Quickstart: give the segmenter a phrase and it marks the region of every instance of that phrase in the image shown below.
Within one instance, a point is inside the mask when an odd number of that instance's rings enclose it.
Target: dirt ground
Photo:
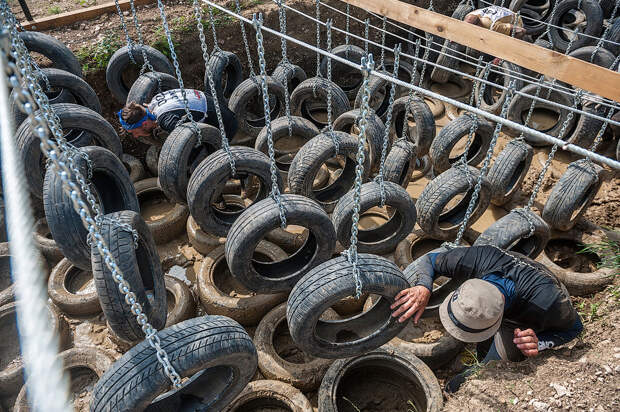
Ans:
[[[574,303],[585,319],[585,331],[580,338],[561,348],[544,352],[540,357],[515,364],[500,362],[484,367],[464,385],[456,395],[446,397],[445,411],[543,410],[561,410],[620,411],[620,309],[620,281],[616,279],[615,284],[593,296],[574,299]],[[169,20],[180,32],[176,37],[181,70],[187,87],[203,88],[204,65],[196,31],[182,31],[192,17],[191,1],[164,1]],[[78,55],[87,47],[114,39],[124,44],[117,14],[111,13],[90,21],[51,30],[47,32],[62,41]],[[620,179],[608,169],[599,192],[584,216],[585,220],[610,228],[620,229]],[[103,314],[89,319],[68,319],[76,346],[97,346],[118,358],[130,346],[115,339],[108,331]],[[204,257],[189,245],[186,236],[158,248],[166,269],[191,284],[196,297],[195,270]],[[490,207],[472,227],[477,232],[481,232],[511,209],[527,203],[550,148],[537,149],[530,169],[520,191],[511,203],[503,207]],[[241,58],[247,77],[248,65],[238,23],[218,15],[217,32],[220,46]],[[122,106],[110,95],[105,82],[105,69],[86,72],[85,80],[96,90],[103,107],[103,116],[118,129],[118,122],[113,113]],[[533,207],[539,214],[551,190],[570,162],[578,158],[560,149],[549,170]],[[150,43],[161,41],[160,18],[155,4],[138,8],[146,40]],[[242,1],[245,16],[261,10],[265,16],[265,25],[277,28],[278,19],[276,6],[268,0]],[[315,43],[315,26],[303,18],[288,12],[288,28],[295,37],[310,43]],[[74,0],[47,1],[41,0],[28,0],[35,18],[49,15],[51,7],[58,6],[63,12],[82,6]],[[289,42],[289,59],[300,66],[311,76],[315,73],[315,56]],[[267,35],[267,71],[271,72],[281,59],[279,43],[275,37]],[[147,146],[123,137],[124,150],[143,159]],[[460,357],[452,364],[436,372],[441,384],[463,366]],[[305,13],[314,14],[314,2],[310,0],[290,0],[286,2]],[[599,152],[613,158],[617,141],[608,133]],[[423,178],[411,183],[407,191],[416,199],[429,179]],[[450,0],[435,3],[435,8],[448,13],[458,2]],[[255,68],[257,59],[253,30],[247,27]],[[300,356],[285,338],[277,345],[286,346],[292,359]],[[510,138],[502,135],[495,150],[497,156]],[[336,26],[344,27],[344,16],[330,14]],[[353,22],[350,29],[354,32],[363,33],[363,26]],[[334,45],[344,43],[344,37],[334,32]],[[10,0],[19,18],[23,17],[16,0]],[[316,407],[317,393],[306,394]],[[212,36],[206,27],[208,47],[212,48]],[[0,405],[10,410],[10,400],[2,399]],[[438,129],[449,121],[444,117],[437,122]],[[327,1],[343,10],[343,4],[337,1]],[[355,16],[365,19],[365,13],[354,11]],[[155,215],[162,212],[158,209],[148,213]],[[387,38],[388,44],[394,44],[394,39]],[[130,34],[135,37],[134,29],[130,26]],[[363,44],[352,39],[353,44]],[[428,5],[412,1],[417,5]]]

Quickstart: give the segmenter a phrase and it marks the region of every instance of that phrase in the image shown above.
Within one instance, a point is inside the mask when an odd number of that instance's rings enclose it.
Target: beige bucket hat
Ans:
[[[486,340],[494,335],[500,327],[504,310],[504,297],[497,287],[486,281],[479,279],[470,279],[445,298],[439,309],[440,319],[447,332],[457,339],[466,342],[480,342]]]

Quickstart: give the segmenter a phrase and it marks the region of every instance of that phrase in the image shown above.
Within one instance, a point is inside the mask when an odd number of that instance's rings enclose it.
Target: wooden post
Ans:
[[[415,6],[396,0],[341,0],[344,2],[387,17],[394,20],[511,62],[523,67],[548,76],[601,96],[620,102],[620,73],[517,39]]]

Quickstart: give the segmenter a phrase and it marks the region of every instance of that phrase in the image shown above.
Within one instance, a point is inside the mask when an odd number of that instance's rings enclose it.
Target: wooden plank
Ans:
[[[104,14],[111,12],[117,12],[114,0],[103,4],[71,11],[51,16],[45,17],[23,24],[24,30],[43,30],[65,26],[80,21],[92,19]],[[130,0],[120,0],[119,3],[121,10],[126,10],[130,9]],[[134,5],[141,5],[155,2],[156,0],[134,0]]]
[[[607,98],[620,102],[620,73],[520,40],[477,26],[412,5],[396,0],[341,0],[344,2],[381,15],[424,31],[509,61],[521,66]]]

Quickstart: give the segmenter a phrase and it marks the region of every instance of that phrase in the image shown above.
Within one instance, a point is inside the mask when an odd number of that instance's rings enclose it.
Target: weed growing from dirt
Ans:
[[[600,302],[594,303],[590,303],[587,306],[585,301],[581,301],[576,305],[578,313],[585,323],[588,323],[594,321],[602,315],[598,311],[600,306]]]
[[[48,14],[53,15],[60,14],[62,11],[60,7],[58,6],[50,6],[48,10]]]
[[[82,46],[77,52],[76,55],[82,65],[82,69],[85,74],[101,69],[105,69],[112,55],[123,45],[116,34],[112,31],[108,31],[101,40],[93,45]]]
[[[410,400],[409,399],[407,403],[408,409],[407,407],[407,412],[418,412],[418,411],[414,403]]]
[[[357,412],[361,412],[361,411],[351,400],[346,397],[343,396],[343,399],[349,403]]]
[[[601,260],[598,267],[602,267],[615,269],[614,275],[620,274],[620,242],[608,238],[598,243],[590,244],[586,244],[584,248],[577,253],[593,253],[599,256]],[[613,232],[620,234],[619,230]]]

